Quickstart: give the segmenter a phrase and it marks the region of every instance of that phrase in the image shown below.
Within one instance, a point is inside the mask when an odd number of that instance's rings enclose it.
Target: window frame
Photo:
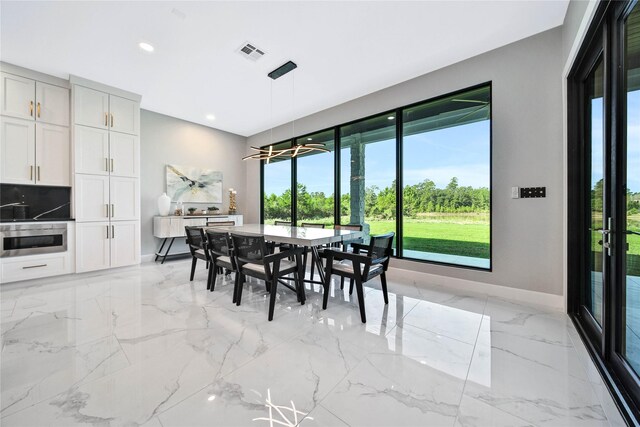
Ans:
[[[293,144],[297,140],[328,131],[334,132],[334,224],[340,224],[341,174],[341,129],[346,126],[369,120],[379,116],[395,114],[395,155],[396,199],[396,252],[393,258],[420,263],[487,272],[493,272],[493,82],[490,80],[403,106],[379,112],[360,118],[299,135],[295,135],[284,140],[263,145],[261,148],[287,143]],[[403,136],[404,110],[434,102],[485,87],[489,89],[489,94],[489,218],[489,267],[487,268],[407,257],[403,255],[403,187]],[[291,183],[292,201],[291,218],[292,224],[297,223],[297,158],[291,158]],[[260,161],[260,221],[264,224],[264,174],[265,160]]]

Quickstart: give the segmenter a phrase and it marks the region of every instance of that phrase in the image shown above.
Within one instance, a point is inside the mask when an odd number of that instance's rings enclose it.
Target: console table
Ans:
[[[185,230],[185,226],[205,226],[211,222],[217,222],[234,221],[236,225],[243,225],[243,215],[188,215],[184,216],[155,216],[153,224],[153,236],[162,239],[162,243],[159,250],[155,254],[155,261],[161,260],[161,264],[170,256],[179,256],[189,254],[186,252],[170,254],[169,252],[176,238],[186,237]],[[169,242],[165,252],[163,250],[167,242]]]

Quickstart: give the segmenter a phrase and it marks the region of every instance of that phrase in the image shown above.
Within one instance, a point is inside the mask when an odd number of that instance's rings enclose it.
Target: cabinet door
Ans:
[[[110,142],[111,176],[133,177],[139,177],[139,136],[111,132],[109,136]]]
[[[76,224],[76,270],[78,273],[109,268],[110,264],[110,244],[111,228],[108,222],[96,222],[92,223],[82,223]]]
[[[59,126],[42,123],[36,123],[36,183],[44,185],[70,186],[70,143],[68,127]]]
[[[111,246],[110,250],[111,256],[111,267],[118,267],[140,263],[140,225],[139,221],[111,221]]]
[[[77,85],[74,88],[74,123],[97,128],[108,129],[109,94]]]
[[[5,117],[0,117],[0,180],[3,183],[30,184],[35,184],[35,122],[26,120],[16,119]]]
[[[42,122],[64,126],[69,126],[69,89],[36,81],[36,120]]]
[[[110,120],[109,122],[111,130],[119,132],[138,135],[139,133],[139,104],[134,101],[116,96],[110,94]]]
[[[139,180],[135,178],[115,177],[110,177],[110,193],[111,215],[111,220],[140,220],[139,209]]]
[[[109,147],[109,132],[106,130],[77,125],[74,127],[75,137],[75,172],[102,175],[108,175],[110,170]]]
[[[34,119],[35,113],[35,81],[33,80],[5,73],[0,73],[1,81],[1,92],[0,97],[2,103],[0,113],[7,116],[26,119]]]
[[[75,200],[76,222],[99,221],[104,221],[108,220],[110,212],[109,199],[109,176],[90,175],[76,174],[75,181]]]

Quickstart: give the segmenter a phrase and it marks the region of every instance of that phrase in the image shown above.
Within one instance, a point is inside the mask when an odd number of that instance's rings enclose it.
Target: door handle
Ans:
[[[114,204],[111,204],[111,216],[113,219],[115,210],[114,208]]]
[[[37,117],[40,118],[41,114],[41,104],[39,101],[37,104]]]
[[[105,126],[108,126],[108,113],[105,112]]]
[[[25,266],[21,268],[23,269],[27,269],[38,268],[45,267],[48,265],[46,264],[39,264],[41,265]]]
[[[110,238],[114,239],[115,237],[115,227],[114,225],[110,226],[112,227],[112,237]]]
[[[31,116],[33,117],[34,103],[33,101],[30,101],[29,109],[30,115]]]
[[[106,238],[109,239],[110,239],[109,234],[109,225],[107,225],[106,228]]]
[[[112,129],[114,125],[114,116],[115,115],[111,114],[111,125]]]
[[[109,172],[110,171],[109,164],[109,158],[105,158],[105,171]]]
[[[39,181],[41,180],[40,167],[41,166],[37,166],[37,180]]]
[[[30,180],[33,180],[33,165],[30,165]]]
[[[105,204],[106,212],[106,217],[109,218],[109,212],[110,214],[109,208],[109,204]]]
[[[110,171],[113,172],[114,170],[114,161],[112,157],[110,160],[110,164],[111,166]]]

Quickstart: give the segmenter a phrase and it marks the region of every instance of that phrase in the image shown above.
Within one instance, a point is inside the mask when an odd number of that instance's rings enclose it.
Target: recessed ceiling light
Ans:
[[[154,47],[148,43],[144,42],[140,42],[139,44],[139,48],[147,52],[152,52],[154,51]]]
[[[306,139],[309,141],[310,141],[313,139],[310,137]]]
[[[215,120],[215,116],[212,114],[207,114],[206,117],[207,120]]]
[[[390,116],[389,115],[388,120],[392,120],[396,117],[393,116]]]

